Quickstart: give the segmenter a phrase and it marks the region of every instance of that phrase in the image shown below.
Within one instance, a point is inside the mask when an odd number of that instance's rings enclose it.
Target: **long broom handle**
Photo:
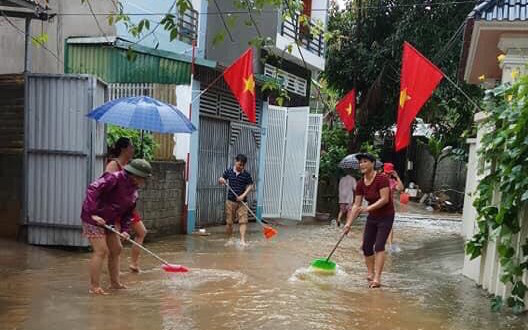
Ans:
[[[104,224],[104,227],[109,230],[117,234],[121,237],[125,239],[129,242],[133,244],[149,254],[161,262],[166,265],[169,265],[169,263],[140,244],[136,242],[130,238],[125,236],[116,230],[111,226]]]
[[[262,222],[263,221],[256,216],[256,215],[249,207],[244,201],[241,201],[241,202],[255,218],[259,223],[259,224],[263,225]],[[235,196],[238,200],[239,197],[230,186],[227,181],[226,183],[225,183],[228,188]]]
[[[344,238],[346,236],[347,232],[343,232],[343,233],[333,249],[328,256],[326,260],[326,261],[330,261],[329,260],[333,254],[336,250],[339,245]]]

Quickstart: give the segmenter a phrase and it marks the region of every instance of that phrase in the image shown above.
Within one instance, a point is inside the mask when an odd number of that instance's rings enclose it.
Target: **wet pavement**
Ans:
[[[279,227],[279,237],[266,242],[257,227],[252,227],[249,246],[244,248],[237,245],[226,246],[226,240],[216,227],[210,236],[174,236],[147,245],[170,262],[184,264],[192,269],[184,275],[163,273],[156,260],[142,254],[143,272],[138,275],[125,272],[127,263],[122,263],[123,279],[129,288],[104,297],[88,295],[87,253],[29,246],[0,240],[0,329],[80,329],[356,329],[528,329],[528,316],[515,316],[508,312],[492,313],[486,293],[460,274],[463,261],[463,241],[459,235],[461,223],[453,221],[407,220],[398,222],[395,231],[395,239],[402,251],[388,257],[382,289],[368,289],[364,265],[359,251],[361,223],[355,224],[352,233],[335,253],[334,258],[339,268],[335,276],[316,275],[307,267],[312,259],[326,256],[341,233],[334,227],[319,224]]]

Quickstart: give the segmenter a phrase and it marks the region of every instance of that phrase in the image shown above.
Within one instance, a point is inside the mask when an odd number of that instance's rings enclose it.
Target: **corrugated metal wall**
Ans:
[[[190,84],[191,68],[190,63],[180,61],[153,55],[135,52],[136,57],[133,61],[128,59],[126,49],[100,44],[68,44],[66,48],[65,62],[65,72],[70,73],[85,73],[92,74],[110,83],[150,83],[173,84]]]
[[[147,83],[129,84],[115,83],[110,85],[110,98],[111,100],[124,97],[141,96],[147,96],[155,98],[163,102],[173,105],[177,105],[176,85],[168,84],[153,84]],[[153,137],[158,146],[154,153],[154,160],[170,160],[173,158],[174,142],[174,134],[167,134],[153,133]]]
[[[87,246],[88,242],[81,236],[80,211],[87,184],[100,175],[103,165],[101,156],[104,149],[104,126],[86,118],[88,112],[105,101],[106,86],[92,77],[64,75],[29,75],[26,87],[26,176],[25,216],[28,228],[28,243],[42,245]]]

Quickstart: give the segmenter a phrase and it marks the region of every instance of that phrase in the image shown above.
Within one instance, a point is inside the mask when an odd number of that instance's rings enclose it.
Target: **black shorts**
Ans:
[[[394,220],[394,215],[386,217],[380,218],[372,218],[368,217],[365,227],[363,238],[363,244],[362,249],[365,256],[372,256],[376,252],[380,252],[385,250],[385,245],[392,228]]]

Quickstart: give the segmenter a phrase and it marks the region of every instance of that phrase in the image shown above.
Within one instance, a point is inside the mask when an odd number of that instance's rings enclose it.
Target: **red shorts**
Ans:
[[[141,217],[139,213],[135,210],[134,210],[132,214],[131,224],[132,224],[136,223],[141,222]],[[116,227],[120,228],[120,219],[117,219],[115,223]]]
[[[132,216],[131,224],[132,223],[137,223],[141,221],[141,218],[139,213],[135,210],[134,209]]]

